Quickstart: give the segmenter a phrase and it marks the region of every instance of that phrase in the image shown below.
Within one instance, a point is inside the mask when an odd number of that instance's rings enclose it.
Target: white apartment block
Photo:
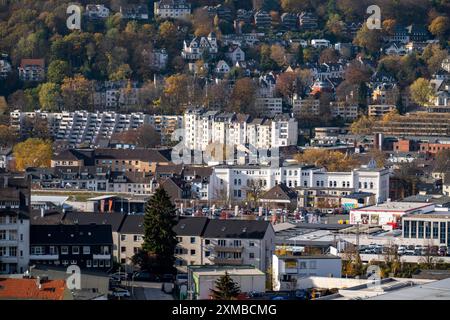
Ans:
[[[0,212],[0,274],[21,273],[25,272],[28,268],[29,258],[29,238],[30,222],[27,216],[15,213],[11,211],[10,213],[4,213]],[[19,207],[12,204],[7,204],[3,202],[0,205],[1,209],[8,207],[12,209]]]
[[[184,40],[183,45],[182,53],[182,57],[187,60],[197,60],[202,58],[204,51],[211,55],[214,55],[218,53],[218,48],[217,39],[215,33],[211,32],[207,37],[194,37],[191,41],[187,40]]]
[[[297,145],[298,130],[296,120],[283,114],[277,116],[272,119],[253,119],[247,115],[231,113],[222,113],[218,111],[206,111],[202,109],[189,109],[184,113],[183,124],[184,134],[183,139],[185,148],[192,150],[205,151],[212,144],[217,144],[242,146],[246,147],[250,146],[260,149],[266,149],[292,145]]]
[[[145,124],[153,125],[157,131],[163,136],[170,136],[171,133],[182,126],[182,116],[150,115],[138,112],[127,114],[121,114],[114,112],[93,112],[83,111],[52,113],[39,111],[31,112],[23,112],[16,110],[10,113],[10,122],[11,126],[20,132],[25,121],[25,119],[36,118],[46,119],[51,135],[57,140],[66,140],[71,144],[94,143],[101,138],[110,138],[112,134],[131,129],[136,129]]]
[[[210,181],[211,181],[212,197],[220,198],[225,194],[232,201],[243,201],[247,199],[247,193],[248,187],[252,181],[261,183],[264,190],[269,190],[277,184],[282,183],[286,184],[290,188],[301,190],[316,189],[321,189],[325,190],[330,194],[342,195],[357,192],[369,192],[375,194],[375,198],[378,203],[384,202],[388,199],[389,189],[389,173],[388,169],[380,169],[363,167],[347,172],[328,172],[323,168],[298,164],[288,164],[286,163],[279,167],[263,165],[246,165],[236,166],[225,165],[215,166]]]
[[[154,13],[155,17],[165,18],[182,19],[186,19],[190,17],[191,11],[191,4],[183,0],[162,0],[154,3]]]

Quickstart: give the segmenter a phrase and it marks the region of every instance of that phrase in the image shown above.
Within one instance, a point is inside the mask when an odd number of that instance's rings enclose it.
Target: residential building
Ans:
[[[27,270],[29,262],[29,243],[30,223],[29,219],[30,205],[30,187],[29,180],[25,177],[6,173],[0,176],[0,274],[18,273],[22,273]]]
[[[231,68],[230,67],[224,60],[220,60],[217,64],[214,70],[216,74],[220,75],[224,75],[230,72]]]
[[[373,131],[376,133],[382,133],[386,135],[399,136],[416,136],[441,137],[450,136],[450,113],[413,112],[403,115],[390,120],[388,122],[375,124]]]
[[[326,48],[330,47],[330,41],[325,39],[312,39],[311,41],[311,45],[316,48]]]
[[[272,188],[263,194],[259,200],[261,203],[265,204],[265,206],[279,209],[280,208],[288,209],[293,210],[297,208],[297,200],[298,196],[296,192],[292,189],[288,187],[283,183],[281,183],[276,185]]]
[[[184,147],[190,150],[206,151],[213,143],[218,144],[241,146],[252,146],[256,148],[277,148],[281,146],[297,145],[297,122],[283,114],[278,115],[272,119],[252,119],[251,116],[232,113],[222,113],[218,111],[207,111],[198,109],[189,109],[185,112],[183,125],[184,129]]]
[[[190,17],[191,11],[191,4],[184,0],[163,0],[159,1],[154,1],[154,13],[155,17],[163,18],[182,19],[186,19]]]
[[[0,148],[0,169],[4,169],[9,170],[11,166],[11,164],[14,158],[12,150],[12,148]]]
[[[258,97],[260,98],[256,98],[255,105],[256,109],[261,116],[266,117],[272,118],[283,113],[282,102],[282,98],[270,97]]]
[[[178,271],[185,273],[188,271],[188,266],[197,265],[205,265],[204,256],[204,248],[202,245],[202,237],[209,220],[207,217],[194,217],[190,218],[180,217],[180,218],[177,224],[174,228],[177,238],[178,243],[175,252],[175,259],[176,257],[175,265]]]
[[[359,109],[357,104],[351,104],[344,102],[330,102],[330,106],[331,116],[334,118],[339,117],[343,119],[350,120],[354,120],[358,118],[358,111]]]
[[[258,29],[266,29],[270,28],[272,23],[272,19],[269,13],[263,10],[259,10],[254,14],[254,18],[255,24]]]
[[[288,12],[286,12],[281,15],[281,24],[283,29],[288,31],[290,30],[294,30],[298,29],[298,18],[297,14]]]
[[[110,13],[110,11],[105,5],[101,4],[89,4],[87,5],[86,6],[86,12],[87,16],[91,19],[105,19],[109,17]]]
[[[397,110],[397,107],[394,105],[380,104],[382,105],[369,105],[368,108],[368,115],[374,117],[381,117],[390,112]]]
[[[317,29],[318,25],[318,18],[314,13],[310,12],[302,12],[299,16],[299,25],[301,30],[313,30]]]
[[[203,233],[202,240],[204,264],[227,265],[251,265],[265,272],[271,265],[271,259],[274,249],[274,240],[275,234],[272,226],[268,221],[248,220],[227,220],[211,219],[208,223]]]
[[[129,4],[120,7],[120,12],[122,19],[141,20],[148,20],[149,16],[147,6],[146,4]]]
[[[132,264],[132,259],[135,254],[138,253],[141,248],[143,243],[144,231],[144,215],[126,215],[123,220],[122,224],[119,231],[118,240],[118,250],[117,261],[122,264]]]
[[[202,58],[204,53],[210,56],[214,56],[218,53],[218,49],[217,38],[214,32],[212,32],[206,37],[195,37],[191,40],[184,40],[183,42],[182,57],[187,60],[198,60]]]
[[[299,95],[294,95],[292,105],[293,103],[293,110],[292,110],[294,115],[296,119],[301,119],[306,116],[312,116],[310,115],[318,116],[320,113],[320,101],[319,99],[307,98],[304,99],[298,96]]]
[[[164,49],[153,49],[149,54],[149,64],[151,68],[157,71],[161,71],[166,69],[167,68],[168,60],[168,54],[166,50]]]
[[[20,80],[24,81],[37,82],[42,82],[45,78],[45,64],[44,59],[22,59],[19,68],[18,67],[19,72],[19,76]]]
[[[77,224],[67,225],[62,224],[58,225],[32,225],[30,228],[30,260],[32,263],[53,265],[66,267],[70,265],[76,265],[83,269],[99,269],[108,270],[112,265],[113,242],[111,225],[101,225],[93,224],[81,225]]]
[[[245,52],[237,45],[231,45],[230,47],[229,45],[228,51],[225,55],[232,63],[234,66],[237,62],[241,62],[245,61]]]
[[[332,255],[310,255],[304,254],[298,255],[290,252],[282,253],[278,252],[273,255],[272,269],[274,282],[273,285],[275,291],[283,291],[288,290],[290,291],[298,289],[297,282],[301,279],[312,276],[325,277],[341,278],[342,261],[340,257]]]

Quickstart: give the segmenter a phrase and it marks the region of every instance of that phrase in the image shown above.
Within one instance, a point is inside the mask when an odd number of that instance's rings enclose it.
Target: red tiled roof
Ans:
[[[45,300],[63,300],[65,289],[65,280],[50,280],[42,284],[41,289],[37,287],[36,279],[22,279],[0,278],[0,299],[22,299]]]
[[[23,68],[28,65],[38,65],[42,67],[44,67],[45,61],[44,63],[44,59],[22,59],[21,62],[20,67]]]

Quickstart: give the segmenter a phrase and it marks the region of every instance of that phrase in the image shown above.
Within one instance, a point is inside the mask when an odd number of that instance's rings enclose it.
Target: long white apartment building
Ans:
[[[251,146],[258,149],[264,149],[275,148],[284,146],[297,145],[298,131],[297,121],[285,114],[281,114],[276,116],[271,119],[265,118],[253,118],[248,115],[232,113],[225,113],[218,111],[208,111],[198,108],[196,109],[189,109],[184,113],[183,122],[184,135],[183,140],[186,147],[191,150],[205,151],[212,144]]]
[[[131,129],[136,129],[145,124],[153,125],[158,133],[164,136],[170,135],[174,131],[182,126],[182,116],[170,115],[151,115],[138,112],[127,114],[122,114],[114,112],[90,112],[86,111],[64,112],[55,113],[38,111],[32,112],[23,112],[16,110],[10,113],[10,121],[11,127],[16,129],[19,133],[23,130],[26,119],[34,119],[39,118],[46,121],[52,136],[57,140],[67,140],[70,144],[95,143],[101,138],[110,138],[112,134]]]
[[[210,180],[212,193],[211,198],[223,198],[225,194],[228,200],[235,201],[244,201],[247,197],[247,192],[252,181],[261,184],[264,190],[269,190],[277,184],[284,183],[289,187],[298,191],[302,190],[318,192],[322,192],[329,195],[344,196],[356,192],[366,192],[373,193],[377,202],[380,203],[388,200],[389,188],[389,170],[384,168],[372,168],[365,166],[346,172],[327,172],[325,168],[321,168],[309,165],[289,163],[285,162],[281,166],[257,165],[223,165],[215,166]]]

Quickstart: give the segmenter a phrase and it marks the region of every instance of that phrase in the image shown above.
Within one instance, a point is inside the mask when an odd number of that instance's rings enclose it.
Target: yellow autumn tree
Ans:
[[[13,150],[13,154],[15,158],[16,170],[20,171],[24,171],[27,167],[49,167],[50,165],[52,154],[52,147],[51,142],[36,138],[30,138],[14,146]]]
[[[364,115],[363,115],[351,124],[350,129],[350,131],[354,134],[370,134],[372,133],[372,129],[375,123],[375,119],[371,117]]]
[[[309,149],[300,154],[296,155],[295,159],[301,163],[312,164],[321,167],[325,167],[329,171],[348,171],[353,169],[359,166],[359,162],[355,159],[343,153],[336,151],[332,151],[321,149]]]

